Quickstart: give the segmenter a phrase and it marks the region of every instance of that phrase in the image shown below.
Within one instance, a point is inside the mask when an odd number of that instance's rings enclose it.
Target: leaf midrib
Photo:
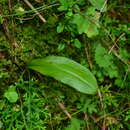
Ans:
[[[56,66],[58,68],[63,71],[68,73],[74,76],[79,79],[79,80],[84,82],[90,86],[92,87],[90,88],[93,88],[91,84],[82,78],[79,78],[81,77],[72,72],[66,70],[60,67]]]
[[[93,88],[91,84],[76,74],[67,70],[60,67],[59,66],[58,64],[56,65],[52,63],[50,63],[58,69],[64,72],[72,75],[77,78],[82,82],[83,82],[92,88]],[[37,65],[35,66],[40,66],[41,68],[41,65]],[[47,61],[46,63],[48,63]],[[62,65],[63,65],[63,64],[62,63]],[[34,66],[34,65],[33,64],[33,66]]]

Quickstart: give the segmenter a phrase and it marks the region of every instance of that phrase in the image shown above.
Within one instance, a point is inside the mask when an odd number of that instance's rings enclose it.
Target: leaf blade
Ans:
[[[61,81],[61,82],[70,86],[74,88],[80,92],[88,94],[95,94],[97,90],[98,86],[97,85],[96,79],[94,77],[91,72],[84,67],[78,63],[74,61],[64,57],[54,56],[49,56],[43,59],[38,59],[34,60],[28,65],[30,69],[36,70],[37,71],[45,75],[50,76],[56,79],[57,80]]]

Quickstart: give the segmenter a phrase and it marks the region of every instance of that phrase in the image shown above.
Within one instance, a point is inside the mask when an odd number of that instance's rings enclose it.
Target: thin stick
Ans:
[[[99,96],[102,109],[104,109],[104,104],[102,96],[100,90],[98,88],[98,96]]]
[[[85,47],[85,51],[89,65],[91,70],[92,70],[92,66],[93,68],[92,64],[89,53],[87,47]]]
[[[5,34],[5,35],[9,42],[12,47],[16,48],[20,47],[19,46],[16,41],[14,35],[12,35],[9,29],[9,28],[8,24],[9,26],[7,19],[5,18],[2,24]],[[2,8],[0,8],[0,16],[3,16],[2,12]],[[12,31],[13,33],[13,28]]]
[[[103,109],[104,117],[106,114],[104,106],[103,98],[100,90],[98,88],[98,95],[100,99],[101,105],[102,111]],[[105,118],[104,118],[102,126],[102,130],[105,130],[106,126],[106,124],[105,126],[106,122]]]
[[[70,114],[66,109],[64,105],[62,103],[58,101],[58,105],[61,109],[67,116],[70,120],[72,118]]]
[[[101,13],[105,7],[107,3],[107,0],[106,0],[103,5],[100,11]]]
[[[108,53],[110,54],[113,50],[115,46],[118,46],[117,43],[125,34],[126,33],[122,33],[119,37],[115,42],[113,46],[111,48]]]
[[[23,0],[33,11],[37,14],[43,23],[46,23],[45,17],[44,19],[43,17],[33,6],[28,0]]]
[[[88,122],[88,117],[87,113],[83,113],[85,114],[84,120],[86,121],[87,129],[87,130],[91,130],[90,129]]]
[[[23,106],[22,100],[20,94],[19,89],[17,89],[19,97],[20,103],[20,107],[21,113],[23,120],[25,128],[28,129],[28,128],[25,116],[24,117]]]
[[[12,12],[12,7],[11,2],[13,1],[9,0],[8,0],[8,4],[10,12]]]
[[[114,51],[112,51],[115,56],[121,61],[128,66],[129,66],[127,61],[125,60],[119,55]]]

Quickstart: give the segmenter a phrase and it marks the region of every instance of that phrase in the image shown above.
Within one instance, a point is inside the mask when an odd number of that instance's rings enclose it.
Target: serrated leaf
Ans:
[[[118,77],[118,70],[116,65],[115,67],[115,64],[113,62],[113,58],[111,54],[108,54],[108,53],[104,47],[103,48],[100,44],[96,47],[95,54],[95,59],[96,63],[100,66],[99,67],[105,68],[103,69],[106,71],[106,75],[110,77],[111,78]]]
[[[88,20],[79,14],[74,14],[73,17],[74,15],[73,20],[72,22],[77,25],[77,27],[79,34],[81,34],[85,32],[88,27]]]
[[[81,125],[83,122],[82,121],[75,118],[72,118],[71,121],[70,125],[69,125],[64,129],[67,130],[80,130],[81,126]]]
[[[112,56],[109,54],[108,53],[105,49],[105,48],[100,45],[100,44],[96,47],[95,54],[95,59],[97,64],[101,67],[109,67],[112,63]]]
[[[88,37],[92,37],[98,35],[99,32],[98,31],[99,26],[100,28],[99,23],[100,13],[96,12],[94,7],[89,7],[86,12],[85,15],[87,16],[83,16],[79,14],[75,14],[73,15],[73,19],[72,23],[76,24],[77,25],[77,29],[79,33],[79,34],[86,33]]]
[[[98,86],[95,78],[89,70],[83,66],[76,62],[67,58],[58,56],[49,56],[47,57],[42,59],[38,59],[31,61],[28,65],[29,68],[37,71],[45,75],[50,76],[62,82],[63,83],[68,85],[74,88],[78,91],[87,94],[95,94],[97,90]]]

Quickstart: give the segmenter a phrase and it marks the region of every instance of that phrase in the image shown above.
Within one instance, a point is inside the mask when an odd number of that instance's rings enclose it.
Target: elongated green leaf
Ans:
[[[95,78],[90,71],[78,63],[74,61],[64,57],[56,56],[48,56],[48,57],[41,59],[37,59],[30,62],[28,66],[29,66],[29,68],[37,71],[45,75],[50,76],[74,88],[80,92],[87,94],[95,94],[98,88],[97,83]]]

